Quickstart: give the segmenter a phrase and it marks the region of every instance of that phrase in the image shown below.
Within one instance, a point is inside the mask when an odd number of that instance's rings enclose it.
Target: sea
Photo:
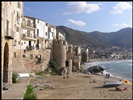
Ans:
[[[133,69],[132,64],[132,60],[118,60],[116,61],[100,61],[88,63],[85,63],[84,67],[83,65],[84,69],[85,69],[92,66],[97,65],[98,65],[105,69],[103,72],[103,75],[110,74],[111,77],[114,77],[122,79],[127,79],[131,81],[132,81],[132,67]]]

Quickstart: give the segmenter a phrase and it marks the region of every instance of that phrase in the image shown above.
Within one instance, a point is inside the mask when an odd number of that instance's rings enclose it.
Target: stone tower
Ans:
[[[54,39],[53,42],[53,60],[55,60],[56,61],[58,66],[60,67],[58,68],[65,67],[66,67],[66,58],[67,46],[67,42],[64,40],[60,40]]]
[[[82,62],[88,62],[88,49],[85,49],[82,53]]]

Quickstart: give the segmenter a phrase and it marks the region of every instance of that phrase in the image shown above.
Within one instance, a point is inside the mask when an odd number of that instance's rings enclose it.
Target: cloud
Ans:
[[[115,5],[117,6],[114,6],[112,12],[111,10],[111,14],[118,14],[123,13],[123,11],[132,9],[132,7],[129,3],[125,2],[120,2]]]
[[[88,4],[85,2],[69,2],[67,3],[68,7],[68,11],[63,14],[66,15],[74,13],[77,14],[81,13],[85,13],[89,14],[93,12],[98,11],[100,8],[98,4]]]
[[[119,27],[128,27],[130,25],[123,23],[121,24],[112,24],[112,26]]]
[[[81,21],[80,20],[76,21],[72,19],[68,19],[67,22],[74,24],[78,26],[85,26],[87,24],[85,22]]]

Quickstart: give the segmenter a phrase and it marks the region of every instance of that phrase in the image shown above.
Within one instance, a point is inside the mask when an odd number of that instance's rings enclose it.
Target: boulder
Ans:
[[[102,67],[98,66],[91,66],[93,67],[89,67],[88,70],[91,74],[94,73],[98,73],[103,71],[104,69]]]

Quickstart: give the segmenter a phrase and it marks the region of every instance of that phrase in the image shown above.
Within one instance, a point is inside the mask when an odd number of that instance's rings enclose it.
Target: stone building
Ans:
[[[2,1],[4,2],[1,2],[2,15],[1,16],[1,26],[2,24],[1,29],[1,84],[2,82],[1,86],[1,90],[3,90],[3,83],[13,84],[12,83],[12,73],[13,65],[12,67],[13,55],[13,47],[14,39],[16,39],[15,36],[21,34],[18,32],[21,25],[20,26],[21,22],[21,15],[23,11],[23,2],[17,1],[19,2],[6,1]],[[18,39],[19,41],[19,38]]]
[[[24,43],[21,41],[22,28],[21,24],[22,25],[23,8],[23,2],[13,2],[14,7],[13,8],[13,12],[11,16],[14,16],[12,22],[13,20],[12,26],[14,30],[15,34],[14,33],[13,47],[13,57],[15,57],[21,54],[20,49],[21,49],[21,45]]]
[[[72,65],[73,57],[73,47],[74,46],[70,45],[68,47],[67,53],[66,66],[67,67],[68,67],[69,72],[68,70],[69,74],[73,73],[72,72],[73,63]]]
[[[84,49],[83,51],[82,49],[82,62],[88,62],[89,60],[88,53],[88,49]]]
[[[54,39],[53,42],[53,55],[52,53],[53,57],[53,61],[54,59],[56,61],[58,66],[60,67],[58,68],[65,67],[66,67],[66,59],[67,47],[66,49],[67,45],[67,42],[64,40],[60,40]]]
[[[75,47],[74,49],[73,62],[73,66],[75,66],[78,71],[80,69],[81,61],[81,48],[79,47]]]

